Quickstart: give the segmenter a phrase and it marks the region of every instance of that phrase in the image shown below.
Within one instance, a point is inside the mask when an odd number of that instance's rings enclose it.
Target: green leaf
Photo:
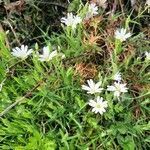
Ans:
[[[130,136],[126,136],[123,144],[123,150],[134,150],[135,148],[135,144],[133,138]]]

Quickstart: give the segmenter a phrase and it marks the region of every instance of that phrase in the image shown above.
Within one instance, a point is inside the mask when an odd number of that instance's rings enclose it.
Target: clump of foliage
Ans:
[[[31,1],[24,1],[20,0],[19,4],[14,1],[5,1],[1,3],[0,18],[1,22],[0,27],[0,95],[1,102],[0,109],[0,149],[4,150],[8,149],[21,150],[25,149],[30,150],[53,150],[57,149],[64,150],[73,150],[77,149],[81,150],[118,149],[130,150],[139,149],[148,149],[150,140],[149,135],[150,126],[149,119],[149,107],[150,84],[149,79],[150,75],[149,70],[150,57],[149,46],[149,6],[145,5],[145,2],[136,4],[131,7],[130,1],[123,3],[109,0],[103,4],[95,0],[88,2],[79,0],[54,2],[52,1],[39,1],[35,0]],[[98,96],[103,98],[103,101],[107,103],[101,113],[95,112],[102,110],[102,104],[94,106],[92,105],[96,100]],[[109,87],[115,86],[115,82],[120,85],[124,85],[124,87]],[[26,49],[31,53],[22,52]],[[66,17],[70,15],[71,21]],[[120,29],[126,33],[121,34]],[[21,45],[29,45],[26,48]],[[92,11],[89,11],[92,5]]]

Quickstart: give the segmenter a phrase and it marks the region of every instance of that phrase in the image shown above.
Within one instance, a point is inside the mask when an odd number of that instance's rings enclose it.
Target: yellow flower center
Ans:
[[[121,90],[120,86],[118,85],[114,86],[116,87],[116,90],[120,92]]]
[[[100,104],[96,104],[96,108],[101,108],[101,105]]]

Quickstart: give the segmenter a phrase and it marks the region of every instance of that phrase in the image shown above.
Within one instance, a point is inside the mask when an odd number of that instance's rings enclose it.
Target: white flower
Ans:
[[[75,29],[77,25],[77,24],[81,23],[82,19],[78,16],[73,15],[72,13],[68,13],[67,15],[67,19],[66,17],[61,18],[61,22],[65,24],[67,26],[69,26],[73,28],[71,29]]]
[[[93,16],[98,14],[98,8],[95,3],[91,3],[90,5],[89,3],[88,12],[92,14]]]
[[[89,3],[87,14],[85,18],[86,19],[88,19],[98,14],[98,8],[95,3],[91,3],[90,5]]]
[[[122,80],[121,75],[121,74],[122,73],[118,72],[114,75],[113,79],[116,81],[120,82]]]
[[[43,47],[43,54],[38,56],[40,57],[39,60],[43,62],[44,61],[48,61],[52,60],[53,57],[57,56],[57,51],[56,50],[52,52],[50,52],[48,45],[47,47]]]
[[[96,0],[96,1],[100,7],[105,8],[107,7],[106,1],[108,0]]]
[[[122,28],[121,29],[117,29],[115,33],[115,38],[120,40],[121,42],[126,41],[126,39],[130,37],[131,35],[131,33],[126,33],[126,29]]]
[[[146,6],[147,4],[150,8],[150,0],[147,0],[146,2]]]
[[[89,101],[89,104],[92,108],[93,106],[92,111],[93,112],[97,113],[95,114],[100,113],[102,115],[105,111],[106,113],[106,109],[108,106],[107,101],[103,101],[103,98],[98,96],[96,99],[96,101],[92,100]]]
[[[150,60],[150,52],[145,52],[146,60]]]
[[[92,94],[98,93],[102,92],[103,88],[100,88],[100,87],[102,83],[103,82],[99,82],[95,84],[92,79],[88,80],[87,79],[88,86],[84,85],[82,85],[82,89],[88,91],[87,93]]]
[[[23,59],[25,59],[31,54],[33,50],[32,49],[28,50],[28,46],[27,45],[25,46],[26,45],[21,45],[21,48],[17,47],[13,49],[12,50],[11,54],[16,57]]]
[[[108,92],[109,91],[113,91],[114,92],[114,96],[115,96],[119,97],[121,93],[123,93],[127,92],[128,88],[127,89],[126,84],[122,84],[118,82],[115,82],[114,85],[108,86],[107,87]]]

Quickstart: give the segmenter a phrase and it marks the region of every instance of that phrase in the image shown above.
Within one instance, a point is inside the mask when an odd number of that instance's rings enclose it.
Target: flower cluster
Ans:
[[[95,4],[97,3],[98,5],[102,7],[106,7],[106,0],[102,0],[102,1],[97,0],[96,2],[96,3],[94,3],[88,4],[87,13],[86,11],[86,16],[83,18],[81,18],[81,17],[77,15],[73,15],[72,13],[68,13],[67,16],[68,17],[63,17],[61,18],[61,22],[67,26],[67,27],[71,27],[73,31],[75,30],[78,24],[82,23],[82,20],[88,20],[93,17],[97,15],[98,13],[98,6]],[[120,28],[122,29],[117,29],[115,32],[115,38],[121,41],[121,42],[126,41],[130,36],[131,38],[131,33],[129,32],[128,34],[127,31],[125,28]]]
[[[76,15],[76,16],[71,13],[69,13],[68,12],[67,17],[65,17],[61,18],[61,22],[65,24],[66,26],[70,27],[74,30],[76,27],[78,23],[79,25],[82,21],[81,17],[80,17]]]
[[[96,96],[97,94],[102,92],[105,89],[101,87],[102,83],[103,82],[99,82],[95,83],[92,79],[88,80],[87,81],[88,85],[82,85],[82,89],[86,91],[87,91],[88,94],[92,94],[93,96],[93,94],[97,97],[94,99],[90,99],[88,104],[92,107],[93,107],[92,112],[99,113],[102,115],[106,110],[106,109],[108,106],[108,102],[103,99],[103,97],[97,96]],[[115,92],[114,93],[114,97],[117,97],[119,100],[119,98],[122,93],[126,93],[128,91],[128,87],[127,89],[126,84],[122,83],[121,82],[122,78],[121,77],[121,73],[117,72],[113,77],[114,82],[115,81],[113,85],[107,86],[106,92],[107,91]]]
[[[49,47],[47,46],[45,47],[43,47],[43,53],[41,54],[38,53],[39,60],[42,62],[46,61],[47,62],[51,60],[55,57],[57,56],[61,56],[62,59],[66,57],[65,56],[63,53],[58,53],[57,50],[55,50],[51,52],[50,51]],[[11,54],[16,57],[21,58],[23,60],[27,58],[28,58],[28,56],[32,54],[33,50],[31,49],[28,50],[28,46],[23,45],[22,44],[20,48],[18,47],[17,47],[13,49],[12,50]]]
[[[89,19],[98,14],[98,8],[95,3],[92,3],[88,5],[88,10],[87,8],[86,16],[83,18],[81,18],[81,17],[77,15],[73,15],[72,13],[68,13],[67,16],[68,17],[62,17],[61,19],[61,23],[65,24],[67,27],[71,27],[74,31],[76,29],[77,25],[81,23],[83,19],[84,20],[85,18],[85,20]]]

